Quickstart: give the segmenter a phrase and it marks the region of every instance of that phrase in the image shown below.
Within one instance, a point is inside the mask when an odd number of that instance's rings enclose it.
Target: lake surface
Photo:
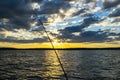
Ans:
[[[66,78],[56,55],[53,50],[0,50],[0,80],[66,80]],[[58,53],[60,60],[69,80],[120,80],[120,50],[58,50]]]

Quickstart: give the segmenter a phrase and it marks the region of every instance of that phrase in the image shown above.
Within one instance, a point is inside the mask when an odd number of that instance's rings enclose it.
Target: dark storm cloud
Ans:
[[[5,18],[9,19],[9,23],[8,23],[4,26],[7,26],[8,30],[10,28],[12,29],[17,28],[28,28],[29,26],[28,22],[25,21],[29,21],[29,15],[27,15],[32,13],[32,12],[28,5],[30,2],[30,0],[0,0],[0,19]],[[13,26],[13,27],[9,27],[9,26]]]
[[[21,15],[29,14],[38,12],[36,10],[35,12],[30,9],[30,5],[29,4],[33,2],[41,3],[42,7],[41,5],[42,10],[40,10],[40,13],[49,14],[55,13],[59,12],[59,9],[64,7],[65,8],[70,7],[67,1],[63,0],[55,0],[51,1],[43,0],[0,0],[0,18],[7,17],[21,17]]]
[[[68,1],[64,0],[53,0],[51,1],[43,1],[43,3],[41,7],[42,7],[42,11],[41,9],[40,13],[45,14],[49,14],[58,13],[60,8],[62,8],[66,9],[70,7],[70,4],[69,6]]]
[[[84,3],[89,3],[93,1],[96,1],[94,0],[83,0],[86,2]]]
[[[79,35],[77,36],[73,34],[71,34],[68,32],[64,32],[63,35],[58,36],[58,38],[62,40],[66,40],[67,42],[97,42],[103,40],[101,41],[105,40],[106,37],[102,38],[104,37],[101,37],[101,35],[98,35],[97,32],[89,31],[87,32],[83,32]],[[69,41],[67,41],[68,39]],[[97,38],[97,39],[96,40],[96,38]]]
[[[58,35],[60,36],[56,37],[62,41],[73,42],[110,42],[116,40],[120,40],[120,36],[120,34],[112,33],[105,32],[101,31],[84,31],[86,32],[82,31],[84,32],[80,32],[80,34],[76,36],[76,35],[68,33],[68,32],[62,34],[64,35]],[[116,39],[109,38],[109,36],[113,36],[114,37],[119,36],[119,37],[115,38]],[[68,40],[70,41],[67,41]]]
[[[108,8],[114,7],[120,4],[120,0],[104,0],[103,5],[105,9]]]
[[[109,36],[105,33],[100,32],[102,31],[99,32],[91,31],[88,31],[81,33],[80,37],[80,41],[83,42],[103,42],[107,40],[107,36]],[[100,33],[100,34],[99,35],[99,33]]]
[[[118,36],[116,40],[120,40],[120,33],[116,35],[119,36],[119,38]]]
[[[11,31],[15,29],[29,29],[30,27],[30,23],[33,21],[29,19],[31,18],[28,18],[28,16],[22,16],[18,18],[13,17],[15,18],[8,18],[9,21],[8,22],[4,22],[4,20],[2,24],[0,24],[1,28],[0,29],[3,28]],[[1,20],[2,22],[2,19]]]
[[[86,13],[85,12],[86,9],[82,9],[72,14],[72,16],[76,16],[82,13]]]
[[[120,8],[117,8],[114,12],[110,14],[110,17],[115,17],[120,16]]]
[[[30,11],[29,12],[29,8],[30,7],[26,6],[29,2],[31,0],[0,0],[0,18],[3,18],[1,17],[6,18],[7,16],[7,18],[11,17],[20,16],[22,14],[29,13]]]
[[[34,43],[39,42],[37,43],[42,42],[46,42],[50,41],[46,38],[48,37],[41,38],[37,38],[33,40],[16,40],[12,37],[8,37],[7,39],[0,39],[0,42],[11,42],[24,43]]]
[[[31,23],[30,17],[31,15],[35,15],[36,17],[36,14],[40,14],[38,15],[44,14],[48,14],[59,13],[59,9],[62,8],[68,8],[69,6],[68,2],[64,0],[55,0],[51,1],[43,0],[0,0],[0,19],[5,18],[6,18],[10,19],[9,24],[11,24],[13,27],[14,25],[13,29],[16,28],[22,28],[29,29],[30,27],[30,21]],[[31,9],[30,3],[34,3],[32,2],[36,2],[42,5],[41,8],[41,10],[35,10]],[[43,19],[46,20],[48,19]],[[7,24],[6,26],[8,26]]]
[[[98,17],[93,15],[94,14],[89,14],[89,17],[85,18],[82,23],[82,24],[78,26],[66,27],[65,29],[59,30],[61,33],[69,32],[70,33],[76,32],[80,32],[85,28],[94,23],[96,23],[103,20],[99,20],[99,18]]]
[[[13,17],[18,17],[19,16],[20,17],[21,15],[30,14],[34,12],[29,8],[31,8],[29,4],[33,2],[38,2],[39,3],[43,0],[0,0],[0,18],[4,18],[8,17],[6,18]]]

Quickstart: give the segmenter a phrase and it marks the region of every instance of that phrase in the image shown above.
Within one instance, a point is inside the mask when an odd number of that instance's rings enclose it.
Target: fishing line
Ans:
[[[51,44],[57,58],[59,62],[63,72],[64,72],[64,77],[65,75],[66,80],[68,80],[68,78],[64,68],[58,54],[58,53],[57,49],[56,51],[54,45],[47,31],[46,30],[46,29],[40,19],[39,21],[43,28],[45,33],[46,33],[47,36]]]

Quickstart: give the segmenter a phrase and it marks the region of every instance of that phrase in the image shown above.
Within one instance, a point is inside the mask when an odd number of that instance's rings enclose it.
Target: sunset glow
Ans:
[[[58,47],[58,49],[73,48],[119,48],[120,46],[115,43],[114,44],[112,43],[61,43],[53,42],[55,48],[57,49]],[[35,49],[40,48],[48,48],[53,49],[53,46],[52,48],[51,43],[13,43],[3,42],[1,43],[0,41],[0,47],[3,48],[15,48],[22,49],[26,49],[37,48]]]

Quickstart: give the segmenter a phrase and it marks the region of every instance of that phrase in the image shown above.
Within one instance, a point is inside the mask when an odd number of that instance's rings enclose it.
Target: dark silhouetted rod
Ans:
[[[48,31],[47,33],[46,29],[40,19],[39,21],[43,28],[50,42],[55,53],[55,55],[56,55],[61,67],[63,72],[64,72],[64,77],[65,75],[66,80],[68,80],[68,77],[63,66],[59,57],[58,52],[55,48],[51,38],[49,36]]]

